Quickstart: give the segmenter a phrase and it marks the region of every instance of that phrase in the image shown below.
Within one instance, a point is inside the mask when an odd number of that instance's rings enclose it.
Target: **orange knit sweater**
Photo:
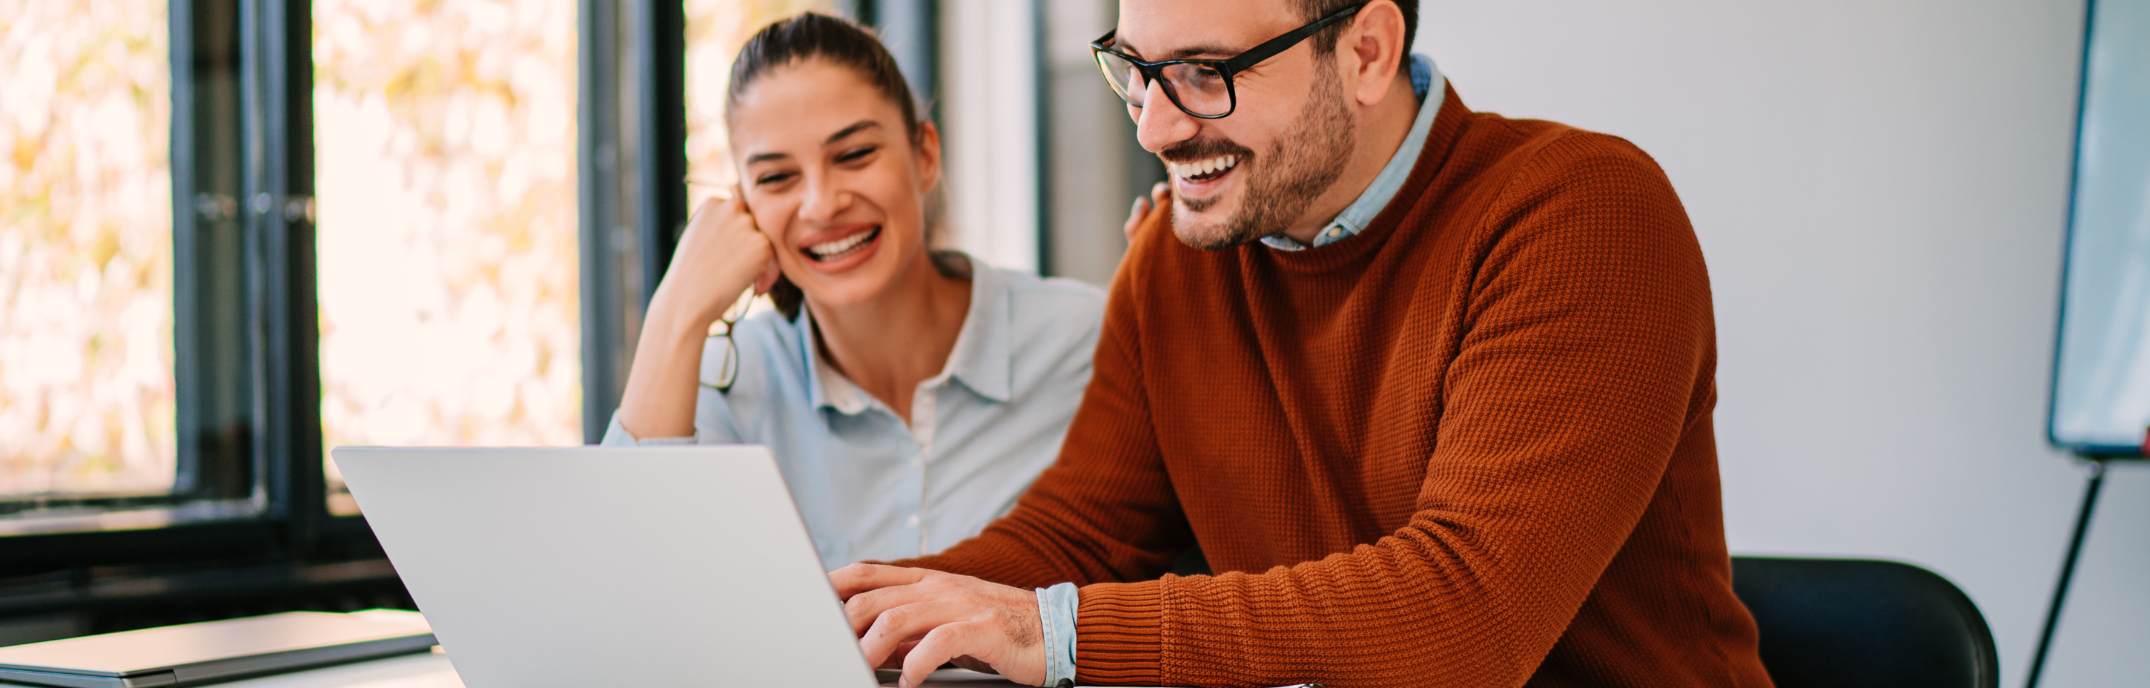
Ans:
[[[1161,212],[1146,220],[1113,285],[1092,381],[1058,458],[1005,519],[937,556],[904,562],[1024,587],[1079,583],[1077,676],[1082,683],[1265,686],[1316,680],[1334,686],[1767,686],[1752,619],[1731,589],[1712,429],[1715,351],[1711,301],[1703,257],[1680,202],[1654,160],[1624,140],[1552,124],[1469,112],[1450,90],[1415,168],[1393,202],[1359,235],[1320,248],[1288,253],[1257,244],[1207,253],[1179,243]],[[1198,543],[1219,576],[1159,577],[1182,551]]]

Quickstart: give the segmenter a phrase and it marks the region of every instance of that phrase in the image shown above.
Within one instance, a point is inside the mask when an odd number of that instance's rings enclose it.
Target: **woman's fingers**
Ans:
[[[657,292],[662,301],[653,299],[651,310],[676,319],[681,331],[706,331],[710,323],[722,318],[747,290],[765,291],[775,280],[772,265],[775,251],[768,237],[761,233],[736,188],[731,198],[713,197],[700,201],[674,251],[671,264]]]
[[[776,248],[773,238],[767,236],[754,220],[750,210],[745,203],[745,195],[739,184],[735,183],[730,187],[732,193],[731,206],[740,220],[753,234],[762,238],[762,242],[768,245],[769,255],[762,271],[753,284],[754,294],[759,295],[768,293],[781,275],[781,268],[775,257]]]
[[[766,294],[772,290],[774,285],[781,276],[780,266],[773,256],[767,263],[761,276],[756,282],[755,291],[756,295]]]
[[[1136,198],[1131,208],[1130,215],[1123,228],[1123,232],[1129,240],[1133,239],[1135,233],[1139,228],[1143,219],[1147,217],[1153,209],[1162,207],[1166,201],[1169,189],[1169,185],[1165,182],[1158,182],[1153,187],[1149,196]]]

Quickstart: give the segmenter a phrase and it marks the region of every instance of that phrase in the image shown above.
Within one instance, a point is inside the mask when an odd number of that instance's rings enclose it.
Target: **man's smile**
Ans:
[[[1221,187],[1221,182],[1232,174],[1238,167],[1242,159],[1241,155],[1220,155],[1188,162],[1166,162],[1168,172],[1177,181],[1177,194],[1184,198],[1194,199],[1205,198],[1215,193]]]

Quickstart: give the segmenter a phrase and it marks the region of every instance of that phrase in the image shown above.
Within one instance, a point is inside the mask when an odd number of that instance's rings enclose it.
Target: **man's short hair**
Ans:
[[[1306,22],[1311,22],[1355,5],[1369,4],[1372,0],[1290,0],[1300,11]],[[1404,51],[1408,53],[1413,42],[1418,24],[1418,0],[1392,0],[1401,12],[1405,23]],[[1315,46],[1319,53],[1326,54],[1334,51],[1345,23],[1339,23],[1330,26],[1314,36]]]

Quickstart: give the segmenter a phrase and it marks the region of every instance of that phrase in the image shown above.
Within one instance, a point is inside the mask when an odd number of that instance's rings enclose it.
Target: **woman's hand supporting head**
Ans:
[[[778,278],[772,243],[760,230],[736,188],[731,199],[706,199],[692,215],[666,273],[650,303],[618,416],[622,428],[638,439],[686,437],[694,435],[694,414],[702,350],[711,325],[738,301],[749,285],[763,292]]]
[[[680,332],[703,333],[730,308],[750,285],[759,293],[767,291],[778,275],[772,243],[760,230],[737,190],[730,199],[711,198],[703,201],[692,215],[677,246],[670,265],[651,302],[649,318],[662,318]]]

